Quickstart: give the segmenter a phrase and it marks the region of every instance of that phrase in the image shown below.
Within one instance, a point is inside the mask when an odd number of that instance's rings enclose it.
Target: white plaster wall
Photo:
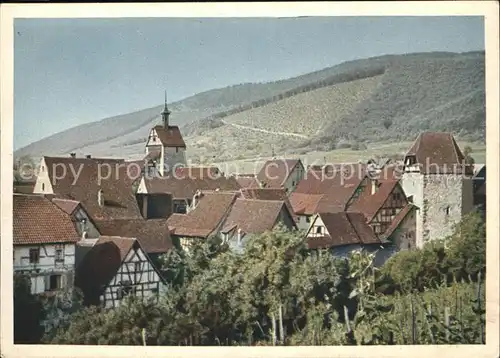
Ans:
[[[423,209],[424,197],[424,176],[419,173],[404,173],[401,180],[401,186],[405,193],[406,197],[413,196],[413,204],[417,206],[417,209],[415,214],[416,226],[415,242],[417,247],[422,247],[424,243],[424,213]]]
[[[33,191],[33,193],[38,194],[54,194],[53,189],[50,178],[49,179],[47,167],[44,159],[42,158],[41,162],[39,167],[40,169],[37,176]]]
[[[298,220],[297,225],[299,230],[308,230],[310,225],[313,218],[312,216],[302,215],[298,215]],[[307,222],[307,220],[308,216],[310,218],[309,220],[311,221]]]
[[[294,191],[298,184],[300,180],[302,180],[304,176],[304,171],[303,167],[299,163],[294,169],[283,185],[286,190],[287,188],[287,194],[289,195]]]
[[[164,159],[163,163],[164,167],[166,170],[171,171],[176,165],[178,166],[182,164],[182,165],[186,165],[186,156],[185,149],[183,148],[178,148],[178,152],[177,152],[175,147],[164,147],[164,149],[162,152]]]
[[[14,271],[29,271],[38,269],[41,271],[52,271],[56,268],[55,255],[55,244],[47,244],[45,245],[15,245],[14,248],[14,260],[13,258]],[[64,264],[57,264],[57,270],[64,269],[73,270],[75,262],[75,244],[67,243],[63,245],[64,247]],[[29,259],[29,250],[35,248],[40,248],[40,256],[39,263],[35,264],[30,264]]]

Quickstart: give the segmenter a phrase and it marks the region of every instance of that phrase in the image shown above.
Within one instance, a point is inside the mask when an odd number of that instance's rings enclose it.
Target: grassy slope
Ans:
[[[301,153],[319,150],[330,150],[331,144],[345,138],[372,143],[382,141],[395,142],[411,140],[422,130],[439,130],[452,131],[463,140],[476,141],[484,138],[484,53],[457,54],[437,53],[395,56],[385,56],[348,62],[319,71],[285,80],[261,84],[243,84],[205,92],[172,104],[172,122],[182,126],[188,146],[188,153],[195,161],[200,155],[211,157],[215,155],[224,160],[262,155],[293,153],[295,148],[302,147]],[[123,156],[131,158],[142,155],[144,142],[149,128],[159,121],[160,106],[73,128],[32,144],[16,152],[16,156],[27,154],[66,154],[70,151],[97,156]],[[266,129],[300,133],[310,136],[310,140],[272,135],[226,126],[215,128],[202,118],[259,99],[279,94],[302,85],[326,79],[330,76],[374,68],[382,65],[387,68],[386,73],[379,76],[322,88],[303,93],[260,107],[226,117],[226,121]],[[196,122],[196,131],[189,131],[189,123]],[[391,122],[387,129],[383,127],[383,122]],[[339,151],[340,156],[349,155]]]
[[[326,124],[333,123],[350,112],[356,105],[369,97],[371,93],[382,80],[383,75],[373,77],[326,87],[299,94],[289,98],[272,103],[263,107],[253,109],[224,118],[229,123],[252,126],[272,131],[284,131],[313,136],[319,133]]]

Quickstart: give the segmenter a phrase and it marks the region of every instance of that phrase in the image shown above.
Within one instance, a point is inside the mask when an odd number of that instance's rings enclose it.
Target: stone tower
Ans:
[[[442,133],[426,132],[420,134],[407,153],[404,159],[404,168],[401,183],[407,197],[418,207],[416,218],[416,247],[422,247],[425,242],[446,237],[452,233],[455,224],[459,222],[463,216],[473,210],[473,187],[472,182],[473,166],[465,162],[465,158],[451,133]]]

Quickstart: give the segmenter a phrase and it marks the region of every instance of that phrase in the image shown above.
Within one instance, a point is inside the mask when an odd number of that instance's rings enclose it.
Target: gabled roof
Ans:
[[[327,229],[328,233],[320,237],[307,237],[307,244],[310,249],[319,249],[357,244],[361,245],[382,244],[381,240],[377,238],[371,227],[367,224],[362,213],[340,212],[338,213],[324,213],[318,214]],[[312,225],[310,230],[315,229]]]
[[[252,175],[246,174],[248,175],[239,175],[235,176],[236,181],[237,181],[241,188],[256,188],[256,189],[260,188],[260,185],[258,179],[254,176],[256,175]]]
[[[370,222],[398,186],[403,192],[398,181],[396,180],[376,180],[377,190],[373,195],[371,193],[372,187],[372,181],[367,177],[364,181],[365,185],[363,191],[358,198],[354,199],[353,203],[348,206],[348,211],[359,212],[365,215],[367,222]]]
[[[348,167],[323,174],[321,171],[309,170],[304,179],[300,181],[296,189],[290,196],[290,201],[294,212],[298,214],[309,215],[317,213],[345,211],[347,205],[363,178],[361,174],[365,175],[364,166],[358,167]]]
[[[408,203],[396,216],[393,220],[390,225],[383,234],[382,237],[383,240],[387,240],[401,224],[406,217],[409,213],[417,208],[415,205]]]
[[[161,125],[157,125],[153,128],[158,135],[158,137],[163,146],[168,147],[181,147],[186,148],[186,145],[183,139],[182,135],[178,126],[168,126],[168,129]]]
[[[56,157],[43,157],[47,168],[48,177],[51,181],[54,193],[57,198],[79,201],[84,209],[95,220],[133,219],[142,217],[133,192],[132,185],[136,178],[128,175],[125,161],[121,159],[76,158]],[[103,190],[104,206],[100,206],[98,200],[98,191]]]
[[[228,232],[236,228],[240,229],[246,234],[254,234],[261,233],[272,230],[277,223],[279,215],[283,209],[289,212],[284,202],[283,201],[269,200],[265,200],[243,199],[239,198],[234,203],[221,231],[224,232]],[[293,221],[293,215],[289,213],[292,219]]]
[[[80,202],[78,201],[66,199],[56,198],[52,198],[52,202],[69,215],[72,215],[76,209],[80,204]]]
[[[268,200],[272,200],[283,201],[287,207],[288,210],[291,214],[294,220],[297,221],[298,219],[293,210],[293,208],[288,197],[285,189],[258,188],[246,188],[240,190],[241,198],[245,199]]]
[[[194,166],[187,166],[185,167],[179,167],[175,168],[174,178],[181,179],[187,178],[190,179],[215,179],[221,177],[220,169],[215,166],[208,167]]]
[[[286,181],[293,171],[298,165],[302,165],[300,159],[274,159],[266,162],[258,174],[257,179],[264,184],[266,188],[282,188]]]
[[[166,252],[172,247],[172,243],[169,230],[168,229],[167,220],[163,219],[135,219],[133,220],[122,220],[100,221],[95,222],[97,228],[102,235],[111,236],[130,236],[138,239],[145,252],[149,254],[162,253]]]
[[[464,170],[472,172],[473,169],[471,165],[464,166],[464,162],[465,158],[454,138],[451,133],[439,132],[422,132],[417,138],[405,156],[415,156],[416,160],[415,164],[419,165],[421,173],[433,174],[438,173],[444,174],[451,173],[460,173]]]
[[[42,195],[30,194],[13,194],[13,245],[20,245],[59,243],[74,243],[81,239],[70,216],[47,198]]]
[[[133,249],[142,249],[140,242],[134,238],[113,236],[101,236],[88,252],[85,255],[76,270],[75,281],[75,285],[81,288],[84,293],[87,302],[96,304],[99,300],[100,295],[116,275],[120,267],[129,253]]]
[[[174,214],[169,217],[167,221],[169,228],[174,236],[189,237],[195,237],[206,238],[211,234],[215,232],[218,227],[222,224],[237,196],[237,193],[202,193],[195,208],[186,214]]]
[[[143,178],[146,186],[147,193],[151,194],[158,193],[170,193],[174,199],[191,199],[198,189],[203,191],[210,190],[231,191],[236,191],[241,188],[234,177],[221,177],[214,179],[205,178],[205,179],[184,178],[164,177],[157,177],[153,178]]]

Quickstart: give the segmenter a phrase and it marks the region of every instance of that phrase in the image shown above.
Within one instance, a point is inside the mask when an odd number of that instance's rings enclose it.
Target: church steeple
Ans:
[[[168,110],[167,103],[167,93],[165,89],[165,101],[164,108],[161,114],[162,116],[163,121],[163,125],[165,129],[168,129],[169,125],[169,116],[171,112]]]

